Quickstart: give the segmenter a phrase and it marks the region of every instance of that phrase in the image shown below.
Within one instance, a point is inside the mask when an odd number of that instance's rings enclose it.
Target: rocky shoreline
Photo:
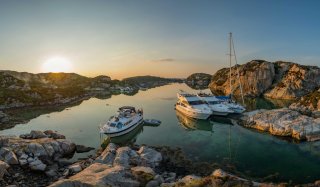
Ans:
[[[32,131],[29,133],[18,136],[0,136],[0,186],[20,186],[24,187],[33,186],[69,187],[80,186],[145,186],[149,187],[158,186],[168,187],[179,186],[291,186],[285,183],[277,184],[255,182],[224,171],[218,166],[209,167],[201,166],[196,168],[192,162],[183,157],[179,150],[173,150],[167,147],[151,147],[144,145],[134,145],[130,147],[126,146],[122,147],[111,143],[104,149],[98,151],[96,155],[89,156],[88,158],[72,162],[68,159],[76,152],[84,152],[92,150],[92,148],[76,144],[66,139],[64,135],[49,130],[47,131]],[[312,184],[301,185],[303,186],[316,186],[320,185],[320,180]],[[202,171],[198,169],[202,167]]]
[[[86,152],[92,150],[92,148],[81,145],[77,145],[69,140],[65,139],[65,136],[53,131],[50,130],[46,131],[32,131],[28,134],[24,134],[19,137],[15,136],[0,136],[0,162],[1,167],[0,172],[0,186],[12,185],[21,186],[46,186],[59,179],[75,173],[90,165],[93,160],[92,156],[84,160],[74,163],[68,159],[76,152]]]
[[[316,141],[320,140],[320,118],[316,118],[312,117],[302,114],[298,111],[287,108],[280,108],[282,109],[264,110],[257,110],[245,113],[239,120],[239,124],[245,127],[250,128],[269,133],[276,136],[289,137],[301,141]]]

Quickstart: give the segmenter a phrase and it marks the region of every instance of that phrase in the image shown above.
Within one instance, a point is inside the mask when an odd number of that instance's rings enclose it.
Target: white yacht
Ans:
[[[230,109],[234,111],[234,113],[239,114],[243,113],[246,109],[246,108],[244,107],[240,104],[239,104],[235,101],[231,99],[231,96],[216,96],[217,99],[220,100],[220,104],[221,103],[228,106],[229,108]]]
[[[226,104],[220,100],[215,96],[213,94],[209,94],[200,92],[200,93],[197,94],[198,97],[209,106],[212,111],[213,116],[214,115],[225,116],[229,114],[234,113],[234,112],[230,107],[227,102],[227,104]]]
[[[177,93],[178,100],[175,106],[176,110],[179,111],[185,115],[192,118],[201,119],[207,119],[212,113],[211,109],[203,102],[200,98],[193,94],[183,93]]]
[[[143,123],[143,113],[142,109],[140,109],[136,111],[135,107],[129,106],[122,106],[124,107],[120,107],[116,115],[111,117],[110,118],[105,124],[100,127],[100,132],[105,134],[109,136],[110,137],[120,136],[125,134],[135,129],[139,124]]]

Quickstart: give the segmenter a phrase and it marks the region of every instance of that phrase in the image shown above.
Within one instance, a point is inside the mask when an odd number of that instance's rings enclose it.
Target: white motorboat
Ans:
[[[110,118],[105,124],[100,127],[100,132],[105,134],[109,136],[110,137],[120,136],[125,134],[135,129],[139,124],[143,123],[143,113],[142,109],[136,110],[135,107],[129,106],[124,106],[119,108],[119,110],[115,116],[110,117]]]
[[[175,106],[176,110],[180,111],[180,112],[189,117],[199,119],[207,119],[212,113],[211,109],[207,106],[207,104],[203,102],[200,98],[193,94],[183,93],[177,93],[178,100]]]
[[[209,94],[200,92],[200,93],[197,94],[198,97],[209,106],[212,111],[213,116],[214,115],[225,116],[229,114],[234,113],[234,110],[230,109],[230,107],[227,102],[226,104],[220,100],[215,96],[213,94]]]

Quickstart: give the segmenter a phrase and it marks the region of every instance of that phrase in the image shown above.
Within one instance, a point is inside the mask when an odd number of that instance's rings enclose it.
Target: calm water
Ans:
[[[117,95],[107,99],[102,99],[92,98],[83,102],[79,105],[57,112],[42,115],[25,124],[18,125],[11,129],[0,131],[0,134],[18,134],[27,133],[34,129],[41,130],[51,129],[60,132],[76,143],[98,148],[101,144],[102,140],[98,131],[98,125],[116,112],[117,108],[123,105],[132,105],[138,107],[143,107],[145,118],[153,118],[161,120],[162,124],[157,127],[142,126],[138,128],[133,132],[123,137],[111,140],[117,143],[124,144],[128,142],[134,142],[138,144],[159,145],[165,145],[175,147],[181,147],[190,159],[197,161],[204,161],[217,163],[226,165],[231,164],[235,166],[236,170],[241,172],[246,175],[255,178],[261,178],[278,173],[280,181],[300,183],[310,182],[320,178],[320,145],[318,142],[312,143],[303,143],[297,144],[272,136],[226,123],[210,121],[195,121],[185,117],[174,110],[174,104],[176,100],[176,93],[181,89],[191,92],[196,92],[183,84],[174,84],[139,92],[133,96]],[[247,105],[250,109],[257,108],[272,108],[284,104],[273,101],[269,102],[259,99],[249,101]],[[78,154],[76,157],[80,157],[85,155]]]

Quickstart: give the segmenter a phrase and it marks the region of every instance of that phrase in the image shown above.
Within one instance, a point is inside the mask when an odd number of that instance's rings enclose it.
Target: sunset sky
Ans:
[[[310,65],[320,65],[320,1],[276,0],[272,1],[242,0],[227,1],[201,0],[106,0],[102,1],[92,0],[27,0],[22,1],[10,0],[0,0],[0,69],[5,70],[25,71],[36,73],[47,71],[51,68],[46,63],[58,58],[66,70],[89,76],[94,76],[102,74],[120,79],[125,77],[139,75],[152,75],[168,77],[185,77],[194,72],[204,72],[213,74],[220,68],[228,66],[226,53],[228,49],[227,41],[229,32],[233,32],[237,56],[241,64],[253,59],[264,59],[269,61],[284,60]]]

